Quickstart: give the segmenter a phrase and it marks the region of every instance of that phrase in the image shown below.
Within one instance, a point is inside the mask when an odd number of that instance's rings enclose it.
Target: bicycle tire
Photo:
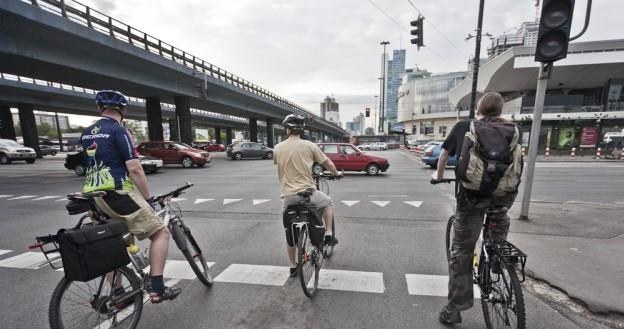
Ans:
[[[451,258],[452,243],[454,236],[454,232],[453,228],[455,220],[455,215],[452,215],[448,220],[446,230],[445,243],[447,260],[450,264]]]
[[[511,289],[511,296],[507,296],[502,303],[495,303],[490,300],[487,301],[482,298],[481,302],[486,325],[488,329],[526,329],[526,316],[523,295],[519,279],[515,271],[514,266],[499,261],[500,274],[490,274],[493,276],[499,276],[498,284],[502,283],[505,289]],[[495,312],[497,304],[505,306],[504,312]],[[509,315],[509,311],[513,311],[516,320],[514,326]],[[507,298],[511,298],[511,308],[507,307]],[[502,319],[496,316],[496,321],[492,315],[505,315]],[[493,293],[496,290],[492,288]]]
[[[326,245],[323,251],[325,257],[329,259],[333,254],[335,246],[335,244],[330,244],[332,245]],[[335,234],[336,229],[336,225],[335,216],[332,220],[332,230],[331,235],[334,241],[335,241],[336,233]]]
[[[181,251],[188,262],[191,268],[199,280],[206,286],[211,286],[213,282],[213,278],[209,272],[209,267],[199,246],[193,236],[190,229],[179,219],[170,225],[176,244]]]
[[[297,251],[297,261],[298,273],[301,285],[305,295],[310,298],[314,298],[318,285],[318,278],[320,269],[320,265],[316,262],[313,254],[314,248],[308,234],[307,228],[305,226],[300,229],[298,236]],[[313,280],[312,286],[310,288],[310,280]]]
[[[49,323],[51,329],[93,328],[99,327],[103,324],[99,321],[102,314],[105,310],[100,308],[104,302],[108,301],[109,296],[103,296],[99,303],[90,296],[86,300],[88,303],[82,307],[88,311],[85,318],[76,322],[75,326],[71,326],[67,325],[62,317],[69,316],[68,312],[61,309],[65,300],[77,306],[76,299],[81,295],[94,292],[98,290],[99,280],[106,280],[103,275],[97,278],[87,282],[72,281],[67,280],[63,277],[56,287],[52,295],[49,308]],[[115,319],[120,314],[125,317],[121,319],[122,322],[132,316],[127,325],[119,328],[132,329],[136,328],[141,317],[143,304],[143,292],[135,295],[131,301],[131,303],[115,314]],[[134,272],[126,267],[121,267],[116,270],[119,274],[127,280],[128,288],[132,287],[132,291],[137,290],[141,290],[141,281]],[[94,314],[97,322],[93,324],[88,322]],[[107,287],[109,295],[111,292],[110,285],[104,283],[102,287]],[[80,288],[75,291],[69,291],[73,284]],[[71,299],[65,297],[66,292],[71,294]],[[128,315],[129,307],[134,307],[133,311]],[[110,319],[102,319],[104,323]],[[88,284],[93,282],[93,286]],[[122,285],[126,288],[126,283]]]

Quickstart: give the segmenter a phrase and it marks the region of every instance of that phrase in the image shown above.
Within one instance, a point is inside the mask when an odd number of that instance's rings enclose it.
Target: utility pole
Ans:
[[[475,115],[475,109],[478,77],[480,57],[482,26],[484,6],[484,0],[480,0],[479,9],[477,30],[476,31],[476,38],[475,55],[473,59],[473,70],[471,100],[470,106],[469,119],[474,119]]]
[[[386,75],[386,46],[391,43],[388,41],[383,41],[379,44],[383,46],[382,65],[382,88],[380,110],[380,132],[383,133],[384,131],[385,107],[385,103]]]
[[[377,115],[378,117],[377,110],[377,100],[378,96],[376,95],[373,97],[375,98],[374,109],[373,126],[374,132],[373,130],[373,135],[377,135],[377,129],[378,131],[377,122]]]

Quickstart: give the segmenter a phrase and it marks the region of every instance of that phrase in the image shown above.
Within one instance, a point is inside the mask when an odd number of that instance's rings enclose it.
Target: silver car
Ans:
[[[0,164],[9,164],[15,160],[25,161],[30,164],[34,163],[36,158],[36,154],[35,150],[29,147],[25,147],[19,144],[15,141],[10,139],[0,139]]]
[[[226,148],[227,156],[235,160],[239,160],[249,158],[273,159],[273,150],[261,144],[254,142],[237,142],[227,146],[227,150]]]

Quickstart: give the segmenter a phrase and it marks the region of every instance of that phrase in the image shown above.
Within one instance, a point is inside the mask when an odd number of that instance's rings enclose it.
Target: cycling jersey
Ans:
[[[106,190],[117,190],[132,191],[135,185],[129,175],[125,162],[129,160],[138,158],[134,148],[131,139],[126,130],[116,120],[106,117],[102,117],[98,121],[84,130],[81,137],[81,142],[85,155],[87,165],[86,174],[86,180],[82,191],[87,192]]]

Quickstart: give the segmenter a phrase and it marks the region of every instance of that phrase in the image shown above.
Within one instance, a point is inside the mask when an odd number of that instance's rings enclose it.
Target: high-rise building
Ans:
[[[360,114],[353,118],[353,121],[347,122],[345,122],[345,130],[347,130],[350,134],[355,136],[364,134],[365,121],[365,117],[364,114],[360,113]]]
[[[488,51],[488,55],[490,59],[501,54],[512,47],[521,46],[536,46],[539,27],[539,22],[525,22],[521,24],[520,28],[516,29],[515,33],[507,33],[499,36],[499,37],[492,39],[492,44]]]
[[[321,117],[326,120],[332,122],[337,125],[340,125],[339,108],[339,104],[335,100],[335,98],[327,96],[320,105]]]
[[[392,59],[388,60],[386,74],[385,99],[385,126],[392,125],[397,122],[398,98],[399,87],[401,86],[404,73],[405,73],[405,63],[406,49],[395,49],[393,52]]]

